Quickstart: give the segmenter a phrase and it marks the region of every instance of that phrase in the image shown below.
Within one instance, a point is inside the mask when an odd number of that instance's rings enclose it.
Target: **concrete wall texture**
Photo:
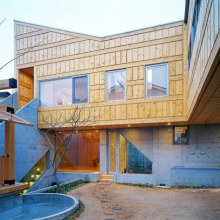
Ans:
[[[48,148],[44,139],[37,127],[37,99],[34,99],[23,108],[16,112],[16,115],[26,120],[35,126],[28,126],[20,125],[16,124],[15,129],[15,180],[20,181],[31,168],[45,155],[48,150]],[[4,154],[4,137],[5,133],[4,128],[4,122],[0,126],[0,154]],[[9,100],[11,97],[6,98]],[[4,102],[4,104],[8,104]],[[38,143],[43,143],[41,144]]]
[[[216,186],[220,186],[219,170],[220,166],[220,124],[214,125],[191,125],[189,128],[189,145],[173,145],[173,127],[155,127],[141,128],[121,129],[120,132],[124,136],[144,154],[153,161],[153,168],[152,172],[155,178],[155,184],[158,185],[162,184],[171,185],[211,185],[210,180]],[[176,169],[179,167],[184,167],[188,169]],[[219,169],[203,169],[201,168],[219,168]],[[201,177],[203,175],[203,179],[200,183]],[[194,169],[199,168],[201,169]]]

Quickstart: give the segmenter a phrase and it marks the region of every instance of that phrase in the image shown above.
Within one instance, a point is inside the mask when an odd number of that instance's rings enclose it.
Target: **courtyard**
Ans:
[[[76,219],[85,220],[116,220],[120,219],[139,220],[204,220],[213,220],[220,219],[220,189],[190,189],[160,188],[156,187],[152,188],[148,187],[131,186],[119,184],[99,182],[100,183],[91,183],[84,185],[69,192],[69,194],[81,200],[85,206],[85,211]]]

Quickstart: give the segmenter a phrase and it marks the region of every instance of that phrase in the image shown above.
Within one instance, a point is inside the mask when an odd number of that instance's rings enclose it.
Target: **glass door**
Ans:
[[[108,134],[108,173],[111,174],[116,173],[116,159],[117,143],[117,138],[116,131],[109,131]]]

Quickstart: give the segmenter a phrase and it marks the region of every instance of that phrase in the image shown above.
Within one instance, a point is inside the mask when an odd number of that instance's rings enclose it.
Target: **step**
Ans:
[[[114,175],[108,175],[110,174],[106,175],[100,175],[100,181],[112,181],[113,183],[114,179]]]

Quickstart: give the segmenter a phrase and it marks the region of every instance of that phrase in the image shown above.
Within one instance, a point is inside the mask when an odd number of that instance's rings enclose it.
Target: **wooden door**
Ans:
[[[28,74],[21,71],[19,71],[19,91],[18,106],[19,110],[21,108],[28,103],[33,99],[33,76]]]

